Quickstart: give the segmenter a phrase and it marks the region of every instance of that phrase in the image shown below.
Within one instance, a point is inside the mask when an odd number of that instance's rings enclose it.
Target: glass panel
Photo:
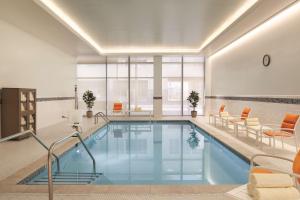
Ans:
[[[114,77],[112,78],[122,77],[124,78],[128,77],[128,64],[119,64],[115,63],[117,64],[108,64],[107,68],[108,72],[108,77]]]
[[[134,57],[130,57],[130,62],[133,63],[149,63],[147,62],[152,63],[153,63],[153,57],[138,57],[132,56]]]
[[[130,67],[131,67],[130,71],[131,77],[149,77],[153,78],[153,64],[133,64],[131,63]]]
[[[181,58],[182,60],[181,56],[163,56],[162,58],[162,62],[172,62],[179,63],[177,62],[181,63]]]
[[[162,64],[162,87],[163,107],[163,115],[181,115],[181,83],[182,71],[181,56],[172,56],[168,57],[163,57],[163,62],[168,62]],[[169,63],[172,62],[174,63]]]
[[[163,115],[181,115],[181,78],[163,78],[162,81],[162,87],[163,109]]]
[[[204,67],[202,63],[184,63],[184,77],[204,77]]]
[[[181,77],[181,63],[163,63],[162,66],[162,77]]]
[[[105,64],[78,64],[77,67],[77,77],[106,77],[106,69]]]
[[[183,58],[183,62],[187,63],[188,62],[192,62],[203,63],[204,61],[204,57],[200,56],[184,56]]]
[[[123,109],[126,110],[128,109],[128,78],[108,78],[107,82],[108,100],[107,104],[108,108],[108,114],[112,114],[113,106],[114,103],[119,102],[123,103]]]
[[[107,62],[110,63],[128,63],[128,57],[126,56],[124,57],[107,57]]]
[[[91,90],[96,98],[96,100],[93,109],[94,112],[98,112],[100,111],[105,112],[106,110],[106,83],[105,78],[101,79],[78,79],[77,81],[78,89],[79,105],[80,109],[85,110],[87,109],[86,105],[82,99],[83,93],[88,90]]]
[[[202,115],[203,114],[204,94],[204,67],[203,63],[187,63],[189,64],[184,63],[184,75],[183,82],[184,80],[183,87],[183,114],[185,115],[189,115],[192,110],[187,100],[186,100],[188,97],[191,91],[193,90],[199,93],[199,96],[200,100],[198,105],[196,109],[198,111],[198,115]]]
[[[147,110],[152,111],[153,109],[153,79],[151,78],[133,78],[135,79],[131,79],[131,84],[130,82],[131,89],[131,93],[130,97],[131,101],[131,110],[135,109],[137,107],[141,107],[143,111],[144,110]]]

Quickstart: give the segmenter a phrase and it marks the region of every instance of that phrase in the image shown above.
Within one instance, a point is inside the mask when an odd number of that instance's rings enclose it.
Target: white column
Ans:
[[[162,56],[154,56],[154,87],[153,106],[153,111],[154,117],[161,117],[162,115]]]

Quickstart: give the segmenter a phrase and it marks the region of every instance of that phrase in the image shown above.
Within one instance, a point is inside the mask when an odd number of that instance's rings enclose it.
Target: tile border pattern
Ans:
[[[38,102],[53,101],[69,100],[73,100],[76,98],[74,97],[39,97],[41,98],[37,98],[36,101]],[[0,104],[2,103],[1,94],[2,90],[0,88]]]
[[[300,104],[300,97],[267,97],[249,96],[205,96],[206,99],[219,99],[228,100],[245,101],[252,101],[261,102],[272,103],[289,104]]]

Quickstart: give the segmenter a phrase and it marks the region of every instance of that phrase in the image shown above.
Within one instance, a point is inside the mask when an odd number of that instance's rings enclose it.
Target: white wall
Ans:
[[[286,15],[282,18],[277,18],[276,23],[268,23],[255,30],[213,55],[207,58],[206,63],[206,96],[254,96],[300,98],[300,19],[300,5],[296,10]],[[300,113],[300,104],[271,103],[251,101],[244,101],[213,99],[206,99],[206,114],[217,110],[221,103],[225,103],[229,112],[235,114],[239,114],[244,106],[249,106],[253,109],[251,115],[260,118],[263,123],[279,123],[286,112],[295,113]],[[269,54],[271,57],[271,65],[265,68],[262,63],[263,54]],[[300,129],[298,124],[298,131]]]
[[[37,98],[52,97],[69,97],[74,96],[74,91],[76,63],[75,57],[68,55],[56,48],[32,35],[27,33],[8,23],[0,20],[0,88],[7,87],[37,88]],[[67,100],[63,101],[54,101],[38,102],[37,107],[37,122],[38,128],[44,127],[61,121],[62,110],[67,110],[73,108],[73,100]]]
[[[250,34],[238,41],[208,58],[206,63],[207,75],[212,74],[206,81],[210,81],[207,85],[207,95],[224,95],[228,96],[253,95],[300,95],[299,79],[300,65],[300,8],[297,11],[273,23],[262,28],[257,29]],[[264,54],[270,54],[272,61],[269,67],[262,66],[262,58]]]

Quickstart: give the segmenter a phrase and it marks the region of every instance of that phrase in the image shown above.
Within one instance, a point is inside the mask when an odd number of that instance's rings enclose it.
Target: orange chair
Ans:
[[[211,123],[211,118],[213,118],[214,122],[215,125],[216,123],[216,119],[221,117],[221,113],[224,112],[225,108],[225,105],[223,104],[222,103],[219,109],[218,114],[213,114],[212,112],[209,116],[209,123]]]
[[[253,156],[252,157],[250,161],[250,173],[283,173],[288,174],[294,177],[295,179],[295,183],[300,183],[300,151],[298,151],[298,152],[293,160],[286,158],[278,156],[263,154],[257,154]],[[292,162],[292,169],[291,171],[287,171],[280,169],[267,167],[261,166],[255,166],[255,159],[258,157],[263,157],[277,159],[290,162],[291,164]]]
[[[299,117],[299,115],[297,114],[288,114],[290,113],[286,114],[281,124],[282,125],[270,124],[266,124],[262,125],[261,136],[261,143],[263,139],[263,137],[265,137],[269,138],[269,143],[271,146],[271,137],[273,140],[273,147],[275,147],[275,138],[277,137],[281,137],[282,145],[282,149],[284,145],[283,142],[283,138],[292,137],[294,137],[296,148],[297,151],[298,149],[298,145],[296,135],[296,125],[298,121]]]
[[[247,107],[245,107],[242,111],[241,115],[232,115],[226,116],[222,118],[222,127],[225,121],[226,127],[229,127],[230,122],[232,124],[241,122],[244,123],[244,120],[248,118],[251,111],[251,108]],[[235,132],[237,131],[236,129]]]
[[[121,103],[114,103],[113,106],[113,113],[119,113],[123,112],[123,104]]]

